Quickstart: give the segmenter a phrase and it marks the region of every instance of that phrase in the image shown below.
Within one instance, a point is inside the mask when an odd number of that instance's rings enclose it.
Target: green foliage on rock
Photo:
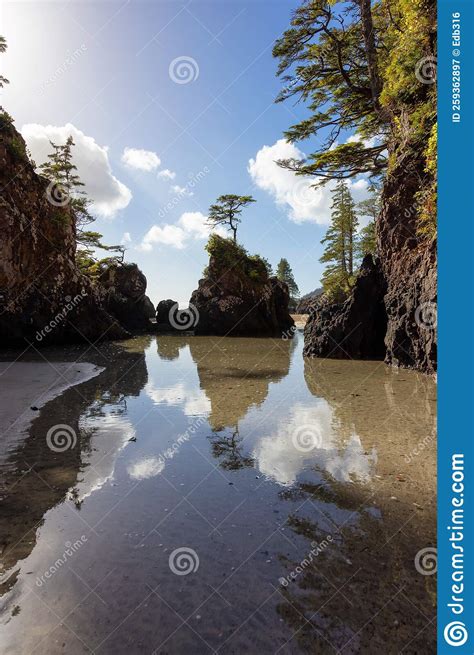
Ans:
[[[208,273],[212,274],[214,270],[222,274],[229,272],[240,276],[257,284],[265,284],[269,278],[267,266],[268,262],[258,255],[249,255],[246,249],[242,246],[238,244],[232,239],[222,237],[216,234],[212,234],[206,246],[206,249],[213,261],[213,268],[208,267]]]

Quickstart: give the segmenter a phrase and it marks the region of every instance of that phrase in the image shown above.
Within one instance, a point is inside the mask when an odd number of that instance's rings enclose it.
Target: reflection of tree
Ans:
[[[282,597],[276,610],[288,625],[301,651],[323,653],[385,653],[388,643],[393,651],[426,654],[435,652],[435,630],[429,620],[435,618],[436,576],[423,576],[416,571],[414,561],[417,552],[436,542],[435,474],[437,460],[433,443],[417,456],[406,458],[435,427],[435,385],[431,379],[413,372],[395,371],[377,363],[309,360],[305,363],[305,377],[308,388],[316,397],[325,399],[334,411],[333,422],[343,438],[353,433],[359,435],[366,451],[374,446],[378,455],[376,474],[369,483],[337,481],[327,474],[316,484],[304,482],[279,493],[291,506],[286,524],[306,545],[299,549],[300,557],[281,556],[284,577],[300,567],[295,579],[278,589]],[[316,544],[320,544],[330,534],[333,540],[307,566],[301,567],[301,562]]]
[[[213,456],[220,460],[220,466],[227,470],[235,470],[246,467],[251,467],[255,464],[253,458],[247,456],[242,453],[242,443],[243,439],[239,436],[238,428],[234,430],[230,436],[215,433],[210,437],[212,446],[212,452]]]
[[[190,340],[190,336],[168,335],[157,335],[156,338],[157,353],[161,360],[172,361],[178,359],[180,350],[188,344]]]
[[[341,436],[346,437],[355,432],[361,439],[366,449],[375,446],[381,453],[395,441],[407,440],[407,449],[412,448],[427,435],[433,434],[436,428],[436,385],[428,376],[410,371],[396,371],[378,362],[345,361],[316,359],[305,359],[304,366],[305,381],[309,390],[314,396],[325,399],[334,410],[334,418]]]
[[[29,556],[36,543],[36,530],[42,525],[46,512],[69,496],[79,509],[80,504],[75,487],[78,481],[83,457],[90,449],[91,430],[83,429],[81,418],[85,416],[104,416],[106,407],[112,407],[117,416],[126,413],[126,398],[132,396],[137,396],[146,384],[148,377],[143,349],[126,349],[111,356],[106,345],[103,356],[93,355],[89,348],[86,359],[106,368],[99,376],[80,385],[80,393],[73,387],[48,404],[48,412],[42,412],[33,422],[28,436],[11,455],[5,466],[2,482],[3,510],[0,516],[1,551],[0,574],[10,570],[11,574],[0,586],[0,596],[14,586],[19,572],[17,563]],[[45,435],[52,426],[66,423],[70,426],[77,436],[77,445],[62,452],[54,452],[47,445]]]
[[[193,337],[189,342],[191,356],[196,364],[201,388],[204,390],[211,403],[211,413],[208,420],[213,430],[219,431],[226,427],[236,428],[252,406],[256,407],[262,404],[267,396],[270,383],[280,381],[288,374],[291,354],[294,347],[291,340],[273,339]]]

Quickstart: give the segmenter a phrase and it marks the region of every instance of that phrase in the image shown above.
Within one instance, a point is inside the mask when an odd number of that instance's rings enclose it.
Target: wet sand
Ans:
[[[30,362],[20,361],[0,362],[0,393],[1,397],[0,412],[0,462],[24,435],[33,419],[37,417],[39,411],[46,403],[63,393],[66,389],[84,382],[100,374],[103,368],[87,362],[56,362],[52,363],[43,361]]]

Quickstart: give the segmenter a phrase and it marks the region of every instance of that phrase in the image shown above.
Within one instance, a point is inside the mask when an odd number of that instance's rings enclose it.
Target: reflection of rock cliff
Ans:
[[[284,570],[278,612],[296,636],[297,645],[303,652],[380,653],[391,643],[395,651],[425,654],[435,652],[434,633],[429,628],[431,618],[435,617],[436,576],[421,575],[415,568],[415,557],[420,550],[432,546],[436,531],[435,477],[436,473],[435,400],[435,384],[429,377],[409,371],[395,372],[382,364],[367,362],[345,362],[313,359],[305,361],[305,378],[308,388],[315,397],[327,401],[331,408],[331,422],[339,434],[341,443],[350,443],[353,433],[359,435],[363,454],[377,449],[377,461],[372,479],[366,482],[353,478],[350,484],[339,481],[332,471],[320,483],[302,482],[284,490],[281,495],[291,505],[287,525],[295,535],[306,540],[306,559],[300,562],[290,554],[282,554],[281,560]]]
[[[70,390],[48,404],[48,411],[43,413],[33,422],[27,439],[11,456],[5,467],[3,478],[2,498],[3,510],[0,517],[1,550],[0,573],[6,575],[0,587],[0,596],[14,585],[18,574],[17,562],[28,556],[36,544],[36,530],[41,527],[45,513],[54,506],[64,501],[69,490],[73,490],[71,498],[79,507],[82,498],[100,486],[110,475],[118,451],[131,436],[131,426],[126,418],[126,397],[138,395],[147,382],[147,372],[143,353],[115,353],[114,362],[110,360],[109,355],[95,358],[98,365],[107,365],[106,369],[99,377]],[[77,445],[61,452],[53,452],[47,445],[45,436],[51,427],[67,422],[77,436]],[[97,454],[97,449],[90,446],[94,435],[93,420],[101,416],[101,424],[110,438],[105,445],[106,453]],[[113,407],[114,412],[108,412],[108,406]]]
[[[290,357],[293,342],[288,340],[267,339],[263,340],[239,338],[217,339],[202,339],[196,337],[189,340],[190,351],[197,368],[201,387],[205,392],[211,403],[211,411],[209,422],[213,430],[217,431],[227,427],[237,428],[239,421],[243,419],[251,407],[260,405],[266,399],[270,383],[279,381],[289,373]]]
[[[374,445],[381,449],[390,442],[397,441],[402,456],[417,445],[416,437],[423,438],[434,433],[436,428],[436,386],[433,380],[414,372],[394,372],[381,363],[356,362],[339,362],[335,360],[307,359],[305,363],[305,381],[312,394],[319,398],[325,398],[334,409],[334,417],[339,425],[339,431],[348,437],[353,431],[360,436],[366,449]],[[411,416],[417,416],[416,422]]]

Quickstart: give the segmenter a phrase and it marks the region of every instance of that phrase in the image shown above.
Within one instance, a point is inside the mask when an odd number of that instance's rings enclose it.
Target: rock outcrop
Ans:
[[[200,280],[198,289],[193,292],[190,301],[190,312],[194,312],[194,334],[205,335],[264,336],[279,336],[283,333],[292,334],[294,323],[288,311],[289,294],[287,285],[276,278],[269,276],[264,262],[258,256],[249,256],[243,248],[229,240],[213,235],[208,245],[210,256],[206,277]]]
[[[315,306],[306,326],[304,354],[308,356],[370,358],[382,356],[388,364],[415,369],[430,374],[436,373],[437,361],[436,306],[437,300],[437,261],[436,240],[419,234],[417,223],[419,207],[419,172],[424,164],[414,158],[411,162],[409,175],[407,160],[392,169],[385,182],[382,200],[382,210],[377,222],[378,260],[374,267],[368,265],[368,259],[364,260],[361,273],[348,300],[343,305]],[[382,327],[386,325],[382,346],[380,340]]]
[[[309,314],[312,308],[318,301],[323,293],[323,288],[319,288],[301,297],[296,307],[295,312],[297,314]]]
[[[99,282],[106,291],[105,304],[107,311],[115,317],[127,329],[131,331],[145,331],[150,330],[151,325],[150,321],[155,315],[154,305],[146,294],[147,280],[136,264],[115,264],[108,267],[100,274]]]
[[[178,328],[175,318],[180,316],[179,303],[176,301],[171,299],[167,299],[159,302],[156,309],[156,332],[175,332]]]
[[[385,355],[385,347],[384,340],[387,328],[387,320],[384,302],[386,287],[379,260],[375,261],[370,254],[364,258],[352,295],[342,304],[321,304],[312,308],[304,332],[305,338],[304,355],[333,358],[374,359],[383,359]]]
[[[64,198],[58,198],[48,181],[36,174],[27,154],[24,141],[13,125],[12,119],[3,111],[0,115],[0,299],[0,343],[4,346],[22,346],[27,341],[35,344],[127,338],[128,332],[105,310],[102,291],[80,272],[75,263],[76,242],[73,222]]]
[[[378,246],[383,274],[387,284],[385,303],[387,315],[387,331],[385,339],[387,364],[413,368],[432,374],[436,371],[437,355],[437,248],[435,239],[420,239],[417,235],[417,219],[419,203],[418,173],[422,168],[422,162],[412,162],[413,171],[408,171],[406,161],[401,163],[388,177],[384,187],[382,211],[378,223]]]

